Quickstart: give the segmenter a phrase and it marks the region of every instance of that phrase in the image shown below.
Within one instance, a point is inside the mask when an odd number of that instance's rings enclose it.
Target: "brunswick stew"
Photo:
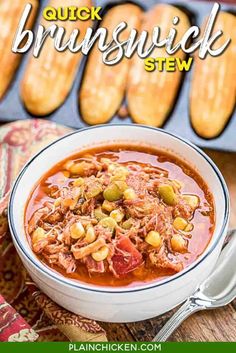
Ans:
[[[98,285],[115,286],[134,285],[152,281],[177,273],[197,259],[203,252],[210,240],[214,229],[214,207],[213,198],[205,183],[198,173],[181,160],[168,153],[145,147],[123,146],[108,146],[82,152],[58,164],[43,177],[33,191],[26,209],[25,220],[26,230],[33,250],[44,263],[67,277]]]

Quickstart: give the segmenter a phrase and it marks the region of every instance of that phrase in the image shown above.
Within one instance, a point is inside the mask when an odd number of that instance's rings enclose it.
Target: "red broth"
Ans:
[[[173,275],[192,263],[203,253],[213,234],[215,221],[213,197],[201,176],[192,168],[183,161],[169,153],[145,147],[127,146],[101,147],[83,151],[59,163],[44,176],[35,187],[28,201],[25,213],[25,227],[31,247],[43,263],[65,276],[79,281],[104,286],[127,286],[149,282]],[[165,194],[165,190],[175,193],[168,199]]]

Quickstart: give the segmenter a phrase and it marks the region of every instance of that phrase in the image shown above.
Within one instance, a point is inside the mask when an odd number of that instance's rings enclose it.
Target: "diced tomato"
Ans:
[[[123,275],[127,273],[132,271],[140,265],[143,261],[141,253],[136,249],[134,245],[128,237],[123,236],[118,240],[115,253],[112,258],[112,263],[114,272],[119,276],[119,275]]]

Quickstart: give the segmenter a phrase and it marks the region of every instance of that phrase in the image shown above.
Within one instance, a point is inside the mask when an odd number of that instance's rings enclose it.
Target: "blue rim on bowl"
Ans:
[[[33,266],[35,266],[49,278],[53,277],[53,279],[59,282],[82,290],[104,293],[117,293],[122,294],[122,293],[143,291],[149,289],[159,287],[167,283],[173,282],[184,275],[189,272],[201,263],[204,259],[210,255],[215,248],[221,238],[229,219],[229,193],[223,177],[221,173],[213,161],[199,148],[190,142],[181,137],[161,129],[143,125],[127,124],[111,124],[107,125],[101,125],[83,128],[72,132],[58,139],[45,147],[28,161],[22,169],[15,182],[12,189],[8,209],[10,231],[21,252],[25,255]],[[113,290],[108,287],[101,287],[88,284],[73,280],[68,280],[62,275],[55,272],[41,263],[37,263],[31,253],[28,254],[19,240],[19,237],[16,230],[14,222],[14,216],[12,212],[15,194],[20,181],[28,167],[41,153],[45,151],[53,145],[69,136],[76,134],[79,134],[87,130],[105,128],[112,126],[127,127],[148,129],[158,131],[182,142],[200,154],[210,165],[214,171],[221,185],[225,201],[224,221],[219,232],[218,236],[205,253],[203,253],[201,257],[183,270],[176,274],[165,279],[135,287],[120,287],[120,290],[116,288]]]

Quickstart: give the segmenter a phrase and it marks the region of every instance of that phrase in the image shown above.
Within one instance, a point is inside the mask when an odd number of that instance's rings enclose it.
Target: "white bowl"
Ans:
[[[9,224],[15,246],[27,270],[39,288],[58,304],[71,311],[93,319],[110,322],[131,322],[150,318],[168,311],[185,300],[208,275],[212,271],[222,247],[227,230],[229,217],[229,199],[227,187],[222,176],[216,166],[205,153],[189,142],[162,130],[140,125],[103,125],[87,128],[71,133],[46,147],[29,161],[22,170],[15,183],[12,191],[9,206]],[[39,261],[32,251],[26,238],[24,227],[24,212],[27,200],[33,188],[38,181],[50,168],[63,159],[82,149],[106,143],[115,143],[119,141],[127,143],[144,143],[160,149],[171,151],[176,155],[185,160],[204,178],[214,196],[216,216],[216,224],[213,236],[208,246],[202,255],[193,263],[182,271],[166,279],[134,287],[102,287],[84,283],[69,279],[52,270]]]

